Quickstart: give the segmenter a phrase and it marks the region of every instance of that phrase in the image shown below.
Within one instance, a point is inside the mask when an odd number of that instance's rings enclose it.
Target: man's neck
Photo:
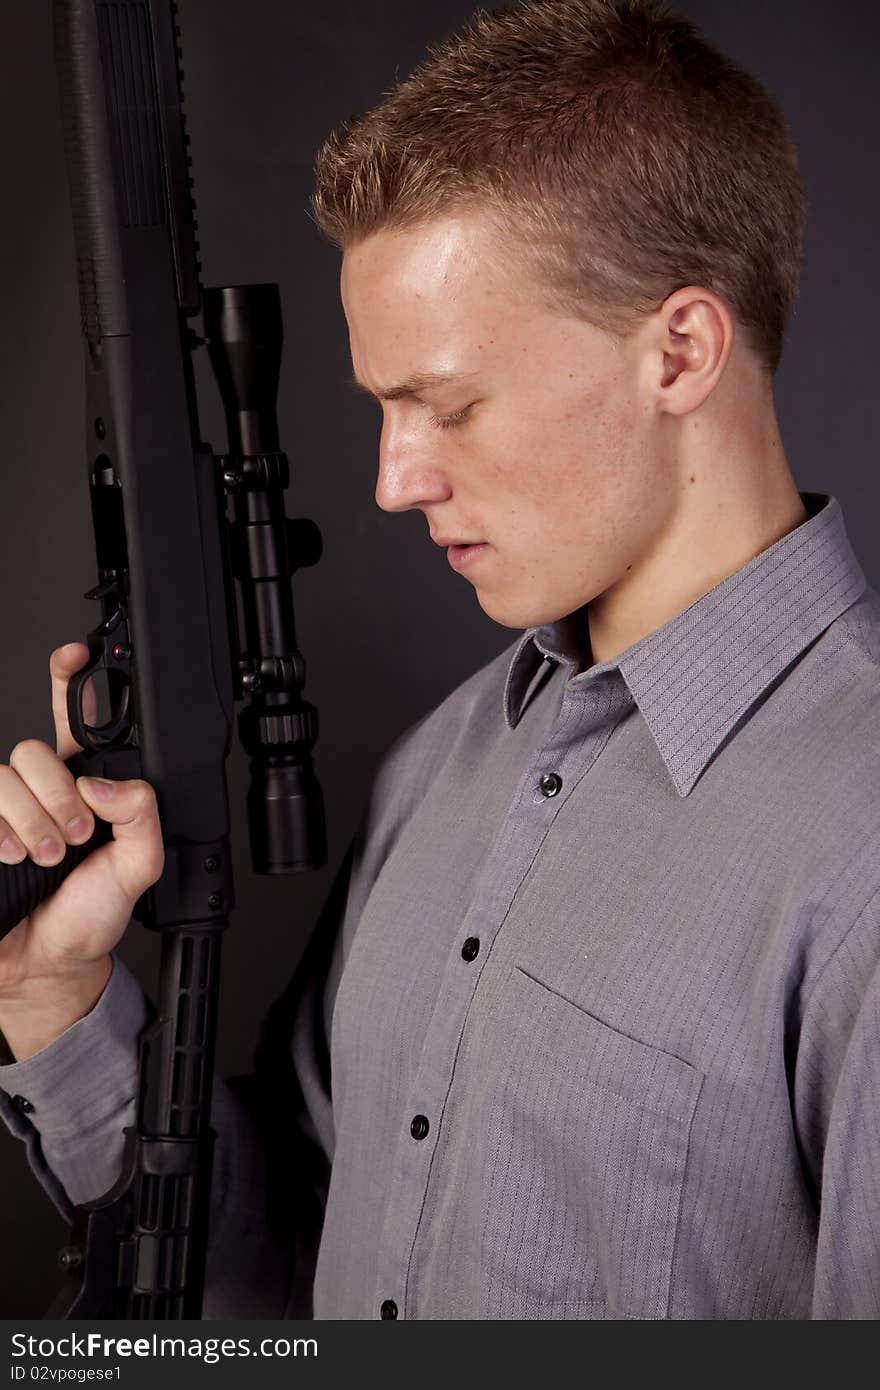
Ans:
[[[734,433],[707,452],[708,440],[701,443],[699,454],[681,460],[677,475],[684,480],[666,522],[646,549],[614,584],[590,600],[583,649],[592,663],[610,660],[671,619],[809,518],[787,463],[772,410],[738,438]]]

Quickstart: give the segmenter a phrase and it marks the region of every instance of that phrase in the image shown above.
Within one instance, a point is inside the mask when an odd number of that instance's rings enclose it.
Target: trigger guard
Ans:
[[[115,672],[125,681],[119,710],[115,719],[97,727],[85,723],[82,712],[82,698],[86,681],[100,670],[108,670],[98,658],[70,677],[67,689],[67,705],[68,721],[73,738],[84,749],[97,749],[110,745],[123,732],[128,730],[128,714],[130,703],[130,683],[122,672]]]

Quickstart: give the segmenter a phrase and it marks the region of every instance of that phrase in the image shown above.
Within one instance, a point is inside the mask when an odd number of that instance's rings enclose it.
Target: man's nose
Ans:
[[[379,464],[375,495],[377,505],[384,511],[402,511],[445,500],[450,494],[449,482],[427,442],[410,429],[393,427],[387,424],[383,425],[379,449]]]

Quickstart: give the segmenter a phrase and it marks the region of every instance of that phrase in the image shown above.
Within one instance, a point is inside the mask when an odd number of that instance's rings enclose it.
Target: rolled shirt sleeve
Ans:
[[[11,1132],[24,1142],[30,1167],[61,1214],[69,1220],[74,1206],[100,1196],[112,1186],[120,1168],[124,1127],[134,1122],[137,1085],[137,1039],[149,1016],[148,1003],[141,986],[115,953],[111,976],[94,1008],[46,1047],[28,1059],[0,1066],[0,1115]]]

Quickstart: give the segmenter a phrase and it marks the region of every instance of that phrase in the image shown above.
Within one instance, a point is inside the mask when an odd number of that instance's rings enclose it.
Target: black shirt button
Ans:
[[[562,786],[562,778],[556,773],[547,773],[542,776],[539,783],[541,791],[545,797],[553,797],[559,792]]]
[[[462,957],[465,961],[470,962],[474,960],[478,953],[480,948],[480,942],[478,938],[470,937],[464,942],[461,952]]]
[[[380,1316],[382,1320],[395,1320],[398,1316],[398,1308],[396,1302],[390,1299],[387,1299],[382,1302],[380,1310]]]
[[[24,1114],[31,1114],[34,1110],[34,1106],[27,1098],[17,1093],[12,1099],[13,1104]]]
[[[412,1119],[410,1128],[412,1137],[417,1140],[421,1140],[425,1138],[429,1130],[429,1122],[427,1117],[419,1113]]]

